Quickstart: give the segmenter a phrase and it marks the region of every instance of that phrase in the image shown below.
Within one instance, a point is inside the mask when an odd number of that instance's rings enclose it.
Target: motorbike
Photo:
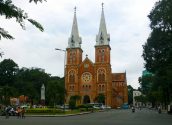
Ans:
[[[158,108],[158,113],[161,114],[161,108]]]
[[[133,106],[132,108],[132,112],[134,113],[135,112],[135,108]]]

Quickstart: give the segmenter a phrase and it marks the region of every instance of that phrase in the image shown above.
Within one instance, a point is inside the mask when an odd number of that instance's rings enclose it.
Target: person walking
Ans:
[[[133,105],[132,107],[132,111],[134,114],[135,110],[135,107]]]
[[[161,114],[161,106],[159,106],[158,109],[158,113]]]
[[[25,114],[24,116],[25,112],[25,108],[23,107],[21,111],[21,117],[22,119],[25,118]]]
[[[16,111],[17,113],[17,118],[21,118],[21,108],[19,106]]]
[[[5,118],[8,119],[9,118],[9,114],[10,108],[11,107],[7,106],[5,108]]]

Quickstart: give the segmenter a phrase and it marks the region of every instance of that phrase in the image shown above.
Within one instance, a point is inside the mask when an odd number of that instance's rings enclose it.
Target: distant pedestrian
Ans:
[[[135,107],[133,105],[132,107],[132,111],[134,114],[135,110]]]
[[[21,111],[21,118],[25,118],[25,108],[23,107]]]
[[[21,118],[21,108],[19,106],[16,111],[17,115],[17,118]]]
[[[161,106],[159,106],[158,108],[158,112],[160,115],[161,111]]]
[[[7,106],[5,108],[5,118],[8,119],[9,118],[9,114],[10,108],[11,107]]]

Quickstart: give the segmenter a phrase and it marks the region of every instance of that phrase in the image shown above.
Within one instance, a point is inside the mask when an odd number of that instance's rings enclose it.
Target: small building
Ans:
[[[133,92],[133,106],[138,107],[142,106],[142,102],[137,102],[135,99],[136,96],[141,96],[142,94],[140,91],[136,90],[134,91]]]

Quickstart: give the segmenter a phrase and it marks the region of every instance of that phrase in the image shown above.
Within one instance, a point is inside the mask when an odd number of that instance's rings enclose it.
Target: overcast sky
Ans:
[[[8,32],[16,38],[13,40],[9,40],[1,39],[0,44],[0,51],[3,51],[5,55],[0,60],[11,58],[21,67],[37,67],[45,69],[45,72],[49,73],[54,76],[54,75],[62,77],[64,69],[64,53],[59,51],[55,51],[55,48],[66,49],[71,31],[75,5],[77,8],[77,19],[78,23],[79,33],[82,38],[83,59],[85,59],[85,55],[88,54],[88,56],[94,63],[95,54],[95,50],[94,46],[96,43],[96,36],[98,33],[101,11],[101,3],[104,2],[104,10],[107,30],[111,38],[110,42],[111,50],[111,57],[112,73],[127,72],[127,82],[135,88],[139,87],[138,78],[142,73],[144,69],[144,62],[141,56],[143,51],[142,46],[146,41],[149,35],[150,31],[149,26],[150,22],[147,16],[153,7],[157,0],[106,0],[102,1],[98,0],[49,0],[41,4],[35,5],[34,3],[28,4],[27,0],[13,0],[16,5],[20,7],[27,12],[30,17],[36,20],[42,24],[45,30],[44,32],[41,32],[29,23],[26,22],[26,30],[22,30],[20,26],[16,23],[14,19],[9,20],[5,20],[5,17],[0,17],[0,27],[5,28]]]

